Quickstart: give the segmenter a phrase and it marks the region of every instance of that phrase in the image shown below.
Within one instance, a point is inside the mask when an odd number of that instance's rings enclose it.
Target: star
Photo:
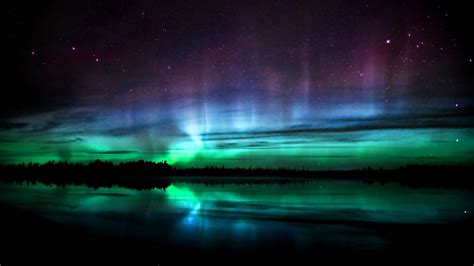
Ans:
[[[74,52],[76,49],[76,47],[72,46],[71,48]]]
[[[31,55],[35,55],[35,51],[31,51]]]
[[[390,44],[391,42],[390,38],[389,40],[388,38],[386,41],[386,44]]]
[[[99,62],[99,58],[95,58],[95,61],[98,62]]]

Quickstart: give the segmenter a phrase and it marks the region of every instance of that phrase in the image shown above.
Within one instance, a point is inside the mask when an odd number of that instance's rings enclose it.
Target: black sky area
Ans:
[[[100,54],[114,53],[106,50],[109,44],[114,43],[122,47],[120,53],[132,57],[138,69],[143,57],[154,56],[155,51],[151,49],[149,55],[140,50],[153,46],[153,39],[158,36],[161,46],[168,57],[177,60],[187,52],[202,47],[211,46],[212,42],[227,39],[243,26],[246,31],[251,31],[261,23],[267,23],[270,31],[275,25],[284,30],[288,39],[279,44],[269,45],[285,45],[285,42],[297,42],[290,33],[294,31],[309,31],[299,26],[306,25],[305,21],[319,20],[305,15],[324,16],[320,25],[312,25],[324,36],[329,35],[331,31],[341,32],[340,27],[357,20],[362,24],[370,23],[379,19],[394,23],[394,28],[398,28],[397,21],[405,19],[398,16],[412,7],[418,8],[424,12],[415,11],[420,15],[433,16],[433,19],[442,20],[445,27],[442,31],[450,33],[456,40],[458,50],[468,58],[472,55],[474,24],[471,10],[467,1],[426,1],[413,4],[408,1],[334,1],[327,2],[311,1],[116,1],[82,1],[74,2],[52,1],[16,1],[5,3],[7,25],[5,43],[6,68],[4,88],[0,104],[0,116],[4,118],[51,110],[76,104],[78,100],[94,94],[78,86],[81,82],[84,64],[69,67],[73,62],[63,54],[72,45],[78,45],[82,51],[86,50]],[[32,49],[42,52],[48,50],[48,63],[57,65],[49,68],[47,74],[36,70],[37,66],[31,59]],[[472,69],[466,61],[465,66],[451,75],[468,88],[472,87]],[[343,41],[350,41],[352,33],[346,31],[347,36],[336,36]],[[259,28],[255,34],[267,38],[265,34],[276,34],[263,31]],[[364,5],[373,8],[369,17],[364,13]],[[133,79],[122,79],[124,84],[133,83]],[[139,21],[141,12],[145,12],[145,21]],[[164,24],[166,28],[166,34],[159,34]],[[120,28],[124,28],[128,35],[121,34]],[[463,93],[472,95],[469,89]],[[129,14],[136,14],[135,18]]]

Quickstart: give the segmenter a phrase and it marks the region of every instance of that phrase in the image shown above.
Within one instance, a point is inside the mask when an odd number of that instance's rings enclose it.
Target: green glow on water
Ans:
[[[228,245],[240,247],[250,247],[271,241],[271,236],[285,236],[296,245],[311,245],[312,241],[320,241],[360,247],[381,247],[385,240],[371,231],[367,232],[351,225],[351,221],[379,222],[396,224],[411,223],[450,223],[464,221],[474,213],[474,197],[470,191],[459,189],[415,189],[405,188],[393,183],[369,186],[359,181],[321,180],[304,184],[276,185],[240,185],[208,186],[200,184],[175,183],[165,191],[159,190],[141,191],[119,188],[101,188],[96,190],[82,186],[72,187],[21,186],[10,184],[0,184],[0,203],[27,209],[55,222],[67,224],[76,224],[97,232],[118,235],[129,234],[134,237],[149,239],[162,239],[195,245],[201,247]],[[339,221],[336,225],[330,221]]]
[[[94,212],[115,211],[119,212],[140,211],[151,212],[155,209],[167,208],[174,210],[194,210],[196,214],[214,210],[226,211],[230,213],[249,213],[255,215],[276,215],[303,216],[307,218],[319,218],[344,217],[350,219],[373,219],[379,221],[390,221],[394,218],[398,221],[420,221],[437,222],[445,220],[464,218],[463,211],[467,208],[472,208],[472,195],[467,191],[451,189],[413,189],[405,188],[393,183],[369,186],[357,181],[335,181],[313,181],[307,184],[269,185],[257,185],[251,186],[241,185],[209,186],[198,184],[177,183],[172,185],[165,191],[160,190],[140,191],[121,188],[101,188],[96,190],[83,187],[48,187],[40,184],[33,186],[21,186],[9,184],[2,184],[1,201],[17,205],[30,205],[38,207],[63,207],[74,212]],[[352,218],[348,210],[361,212]]]

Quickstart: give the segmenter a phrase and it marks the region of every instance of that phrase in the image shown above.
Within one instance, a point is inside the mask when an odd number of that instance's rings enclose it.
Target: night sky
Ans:
[[[342,169],[368,167],[396,167],[406,164],[472,164],[474,160],[473,42],[470,38],[474,32],[473,18],[468,5],[452,1],[331,1],[62,1],[34,3],[23,1],[7,4],[4,9],[7,27],[4,33],[4,81],[0,106],[0,163],[45,162],[50,160],[87,161],[98,159],[117,161],[140,160],[166,161],[180,167],[215,165],[219,166],[300,167],[315,169]]]

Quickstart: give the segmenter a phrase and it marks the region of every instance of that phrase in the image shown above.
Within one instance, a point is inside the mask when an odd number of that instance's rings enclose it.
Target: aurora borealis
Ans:
[[[231,167],[237,166],[342,169],[366,167],[396,167],[406,164],[472,164],[474,160],[474,132],[472,82],[472,22],[460,7],[446,1],[310,1],[170,1],[86,1],[63,4],[60,0],[47,3],[24,3],[8,4],[7,55],[8,68],[0,102],[0,163],[39,162],[64,160],[81,162],[99,159],[117,161],[139,160],[166,161],[176,166],[184,167],[213,165]]]

